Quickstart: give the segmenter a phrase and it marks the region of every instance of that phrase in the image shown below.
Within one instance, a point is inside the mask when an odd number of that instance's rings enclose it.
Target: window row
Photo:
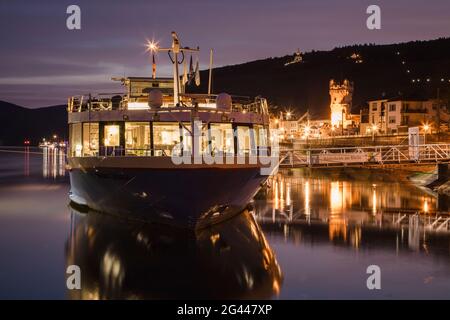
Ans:
[[[70,148],[70,156],[122,155],[149,156],[171,156],[173,151],[186,154],[192,154],[192,146],[191,123],[161,122],[128,122],[106,123],[91,122],[69,124]],[[202,125],[199,141],[200,152],[215,155],[252,154],[257,155],[260,148],[268,148],[268,131],[261,125],[255,125],[251,127],[243,125],[234,126],[230,123],[212,123],[208,126]]]

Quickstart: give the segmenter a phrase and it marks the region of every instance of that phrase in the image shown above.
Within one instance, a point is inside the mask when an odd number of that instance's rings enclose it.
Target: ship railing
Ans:
[[[175,154],[187,156],[193,156],[191,149],[180,150],[179,145],[174,146],[163,146],[151,148],[126,148],[119,146],[101,146],[97,152],[90,152],[84,155],[87,157],[93,156],[116,157],[130,156],[134,157],[151,156],[169,157]],[[238,151],[238,156],[270,156],[271,152],[269,147],[258,147],[253,149],[243,149]],[[210,156],[217,157],[222,157],[233,156],[235,155],[234,151],[218,150],[202,150],[201,155],[209,154]],[[72,156],[76,156],[76,154],[72,154]]]
[[[232,101],[231,111],[236,112],[245,113],[249,113],[268,114],[268,105],[266,99],[258,96],[254,100],[247,96],[231,95]],[[192,106],[196,104],[199,105],[210,105],[214,106],[213,109],[215,109],[215,102],[218,95],[196,94],[180,94],[182,106]]]
[[[98,111],[124,109],[127,104],[127,96],[122,93],[99,93],[94,96],[89,94],[70,97],[68,101],[68,112]]]
[[[133,110],[128,108],[128,104],[137,102],[145,105],[148,100],[148,95],[133,96],[131,97],[122,93],[101,93],[94,96],[89,94],[70,97],[68,100],[68,112],[71,113],[75,112],[94,111],[125,110]],[[180,105],[174,105],[170,96],[164,96],[163,102],[163,106],[160,111],[185,110],[191,110],[196,106],[205,111],[212,110],[216,110],[215,102],[218,95],[190,94],[180,94]],[[267,102],[264,98],[258,97],[252,100],[248,97],[240,96],[232,96],[231,112],[247,113],[268,114],[268,107]]]

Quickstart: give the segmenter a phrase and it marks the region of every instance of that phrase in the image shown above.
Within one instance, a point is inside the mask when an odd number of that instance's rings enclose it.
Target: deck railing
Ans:
[[[147,107],[148,95],[135,96],[131,96],[121,93],[102,93],[94,96],[89,94],[70,97],[68,100],[68,112],[71,113],[75,112],[96,111],[127,110],[133,110],[128,108],[130,103],[137,103],[142,104],[145,108]],[[181,100],[179,105],[174,106],[171,96],[163,96],[163,106],[159,111],[169,111],[173,109],[191,109],[196,106],[204,110],[215,110],[215,102],[217,95],[184,94],[180,96]],[[264,98],[258,97],[252,100],[248,97],[236,96],[232,96],[232,106],[230,111],[234,112],[247,113],[268,114],[268,107],[267,102]]]

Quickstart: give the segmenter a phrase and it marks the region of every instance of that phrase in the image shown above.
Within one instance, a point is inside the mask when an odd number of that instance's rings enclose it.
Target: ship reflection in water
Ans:
[[[247,211],[227,221],[205,229],[195,231],[181,230],[145,223],[125,221],[112,216],[92,212],[82,213],[71,207],[72,227],[66,250],[66,265],[79,265],[83,273],[81,289],[68,292],[70,299],[145,299],[206,298],[210,299],[227,298],[271,298],[279,293],[282,280],[281,272],[274,255],[258,225],[251,214]]]

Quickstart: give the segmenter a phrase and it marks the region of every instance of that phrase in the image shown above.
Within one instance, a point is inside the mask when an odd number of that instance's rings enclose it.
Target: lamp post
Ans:
[[[310,134],[310,131],[311,129],[309,124],[307,124],[304,129],[304,134],[306,138],[307,140]]]
[[[372,130],[372,142],[376,141],[375,140],[375,134],[378,128],[377,125],[372,125],[371,132]]]
[[[334,137],[335,129],[336,129],[334,125],[332,125],[331,130],[331,142],[334,147]]]
[[[431,127],[427,124],[425,124],[423,125],[424,135],[424,144],[426,144],[426,136],[427,132],[430,128]]]
[[[290,111],[289,111],[287,112],[286,113],[286,120],[290,120],[291,116],[292,115]]]

